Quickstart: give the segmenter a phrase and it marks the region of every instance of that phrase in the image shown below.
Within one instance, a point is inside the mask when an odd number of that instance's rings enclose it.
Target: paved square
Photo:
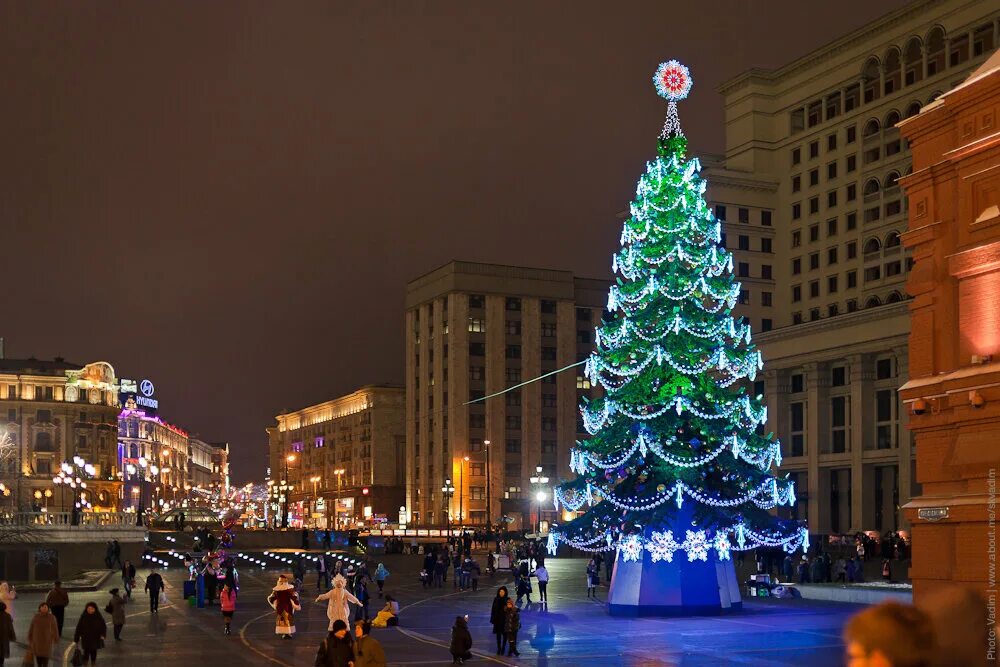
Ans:
[[[541,609],[537,603],[521,612],[520,658],[497,657],[488,614],[497,586],[511,583],[509,575],[483,576],[479,592],[457,592],[450,578],[443,588],[423,588],[417,576],[423,557],[394,555],[383,558],[391,573],[385,588],[401,602],[401,627],[372,631],[382,643],[391,665],[444,665],[452,662],[447,648],[455,616],[469,613],[477,664],[562,665],[786,665],[807,663],[812,667],[842,665],[841,627],[857,606],[801,600],[746,600],[744,612],[721,617],[621,619],[608,617],[601,602],[586,599],[583,559],[550,559],[549,605]],[[312,665],[317,646],[326,633],[325,604],[315,604],[316,573],[308,572],[302,598],[306,603],[296,618],[298,633],[294,641],[279,641],[273,633],[273,613],[265,600],[278,571],[240,569],[241,589],[232,636],[225,636],[219,608],[190,608],[179,596],[184,571],[176,566],[166,573],[171,603],[151,617],[142,589],[143,569],[121,642],[110,641],[98,658],[101,665],[281,665],[289,667]],[[107,601],[107,590],[120,584],[115,576],[98,592],[71,594],[61,650],[67,653],[68,641],[85,602],[94,599],[102,610]],[[20,664],[29,620],[43,593],[23,593],[16,602],[16,628],[20,642],[12,648],[11,664]],[[376,596],[370,606],[373,615],[381,605]],[[599,589],[602,600],[608,589]]]

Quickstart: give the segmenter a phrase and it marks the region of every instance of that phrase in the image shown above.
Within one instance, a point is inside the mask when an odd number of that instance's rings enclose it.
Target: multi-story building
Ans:
[[[406,506],[411,524],[443,526],[451,520],[471,524],[498,523],[505,515],[513,528],[531,527],[532,519],[553,520],[551,497],[538,504],[530,480],[538,467],[552,482],[569,471],[569,452],[582,430],[578,408],[581,397],[593,391],[581,368],[569,368],[587,358],[593,346],[593,331],[601,319],[609,287],[608,281],[580,278],[567,271],[453,261],[407,284],[405,324],[406,423]],[[442,491],[449,479],[455,492]],[[541,380],[520,385],[541,376]]]
[[[276,416],[276,425],[267,429],[269,440],[270,482],[275,491],[272,510],[284,525],[347,529],[366,524],[396,521],[404,498],[404,389],[396,385],[367,385],[348,395]]]
[[[959,83],[986,59],[1000,41],[1000,12],[994,4],[970,0],[918,0],[776,70],[752,69],[722,84],[726,123],[726,155],[705,159],[708,196],[724,225],[726,243],[735,255],[736,272],[744,287],[737,312],[750,318],[765,360],[765,374],[757,389],[768,400],[769,426],[783,441],[784,466],[801,490],[796,510],[818,534],[907,528],[899,507],[919,491],[907,416],[897,392],[908,376],[907,336],[910,328],[903,282],[914,264],[899,242],[906,228],[908,204],[897,180],[911,171],[909,149],[895,125]]]
[[[227,496],[230,492],[229,443],[223,442],[211,443],[212,447],[212,471],[211,482],[217,486],[221,491],[221,493]]]
[[[118,423],[118,437],[125,482],[126,507],[141,512],[149,508],[159,510],[185,498],[189,487],[189,434],[182,429],[166,422],[159,417],[133,407],[128,407],[120,412]]]
[[[208,488],[213,486],[214,463],[213,465],[214,446],[195,437],[190,437],[188,444],[188,467],[186,481],[190,486]]]
[[[5,489],[0,493],[0,506],[28,511],[42,508],[66,510],[74,503],[74,495],[53,482],[63,465],[80,459],[89,467],[87,499],[96,510],[110,511],[118,507],[121,488],[115,443],[118,411],[117,382],[113,366],[103,361],[83,365],[70,363],[60,358],[51,361],[34,359],[4,359],[0,347],[0,481]]]
[[[910,573],[916,598],[934,589],[957,584],[994,596],[996,472],[1000,462],[1000,211],[1000,50],[963,83],[901,125],[901,130],[912,145],[915,171],[902,182],[912,203],[909,228],[903,239],[917,261],[908,282],[914,326],[910,338],[910,379],[901,391],[911,416],[923,486],[922,493],[904,507],[913,524],[914,560]]]

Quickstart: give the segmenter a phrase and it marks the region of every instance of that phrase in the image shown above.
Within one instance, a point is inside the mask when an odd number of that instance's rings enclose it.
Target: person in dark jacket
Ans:
[[[454,664],[463,664],[465,660],[472,659],[471,649],[473,644],[466,617],[458,616],[452,629],[450,648]]]
[[[150,614],[158,613],[158,606],[160,593],[164,587],[164,583],[160,574],[151,568],[150,574],[146,577],[145,586],[145,591],[149,594],[150,602]]]
[[[130,561],[126,560],[122,566],[122,580],[125,593],[125,598],[131,600],[131,592],[135,583],[136,569]]]
[[[508,599],[504,611],[505,620],[504,627],[508,644],[508,656],[519,656],[516,646],[518,632],[520,628],[520,609],[516,607],[513,600]]]
[[[78,643],[83,655],[84,664],[96,665],[98,650],[103,647],[103,643],[106,637],[106,622],[101,615],[95,602],[88,602],[78,622],[74,635],[74,642]]]
[[[506,604],[509,599],[508,589],[502,585],[498,590],[492,604],[490,619],[493,628],[493,632],[496,636],[497,650],[497,655],[503,655],[506,645],[505,622],[505,610]]]
[[[67,593],[61,586],[61,581],[55,581],[54,586],[48,593],[45,601],[56,620],[59,634],[61,637],[64,621],[64,612],[69,603],[69,598]]]
[[[10,656],[10,643],[16,640],[16,636],[11,616],[6,612],[6,603],[0,601],[0,667],[2,667],[4,660]]]
[[[334,622],[328,635],[321,644],[317,653],[315,661],[316,667],[353,667],[355,658],[351,639],[348,633],[347,625],[343,620],[339,619]]]
[[[126,618],[125,609],[125,601],[119,594],[119,590],[116,588],[110,591],[111,598],[105,608],[105,612],[110,614],[113,626],[114,638],[117,642],[121,640],[121,632],[125,623]]]

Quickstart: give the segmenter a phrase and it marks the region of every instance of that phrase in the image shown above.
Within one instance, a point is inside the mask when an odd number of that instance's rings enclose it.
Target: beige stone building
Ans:
[[[118,384],[113,367],[104,361],[84,365],[71,363],[64,360],[4,359],[0,348],[0,482],[5,488],[0,494],[0,508],[27,511],[46,507],[50,510],[68,510],[74,501],[73,494],[52,482],[62,465],[79,457],[93,467],[93,475],[87,475],[89,492],[86,498],[97,509],[107,511],[118,508],[121,487],[117,456],[116,437],[118,412]]]
[[[610,284],[605,281],[575,277],[567,271],[453,261],[411,281],[407,286],[405,324],[406,422],[406,504],[411,524],[442,527],[449,521],[476,524],[495,523],[507,515],[513,528],[528,527],[532,520],[552,521],[551,491],[539,509],[530,480],[539,465],[552,482],[568,472],[570,448],[581,434],[578,407],[581,397],[593,391],[581,368],[554,373],[586,358],[592,349],[594,328],[600,321]],[[549,373],[553,375],[488,400],[480,399]],[[441,490],[448,478],[456,490],[449,499]]]
[[[189,487],[193,487],[191,475],[193,471],[190,456],[191,447],[189,434],[183,429],[165,421],[160,417],[132,407],[126,407],[120,414],[118,422],[118,439],[121,450],[122,471],[125,482],[124,497],[125,507],[141,513],[151,509],[155,512],[170,508],[187,497]]]
[[[397,385],[367,385],[350,394],[328,401],[276,416],[276,425],[267,429],[269,441],[270,481],[273,489],[271,510],[281,518],[287,510],[287,525],[345,529],[382,520],[395,523],[404,500],[404,389]],[[282,485],[291,486],[290,490],[280,491]]]
[[[749,318],[765,358],[765,376],[756,388],[768,398],[769,426],[784,442],[784,470],[795,476],[800,492],[796,512],[807,519],[814,534],[907,528],[899,508],[920,488],[906,412],[897,391],[907,378],[907,339],[909,324],[904,283],[913,263],[901,247],[899,235],[906,230],[907,202],[897,180],[911,171],[909,150],[895,125],[959,83],[992,53],[1000,41],[1000,10],[995,3],[967,0],[918,0],[776,70],[752,69],[722,84],[726,123],[726,152],[704,159],[709,198],[724,223],[727,247],[734,252],[735,270],[744,287],[737,312]]]

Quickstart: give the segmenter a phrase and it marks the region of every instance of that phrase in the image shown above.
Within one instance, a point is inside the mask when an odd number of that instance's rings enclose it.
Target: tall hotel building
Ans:
[[[505,515],[513,528],[530,528],[534,521],[553,521],[551,494],[541,504],[536,500],[530,480],[539,465],[552,481],[569,474],[569,451],[580,434],[578,399],[592,391],[580,368],[566,370],[488,400],[483,398],[585,359],[593,347],[593,332],[603,313],[609,282],[576,277],[565,271],[453,261],[408,283],[405,321],[406,425],[406,506],[411,524],[443,526],[450,520],[473,524],[496,523]],[[449,496],[441,490],[448,479],[456,490]]]
[[[735,253],[736,272],[744,287],[737,312],[750,318],[766,364],[756,390],[768,400],[769,428],[782,440],[784,465],[801,491],[795,510],[816,534],[907,529],[900,507],[919,492],[920,476],[914,465],[913,442],[899,388],[907,380],[908,306],[904,283],[913,263],[899,242],[906,230],[908,205],[897,180],[911,171],[909,149],[895,125],[959,83],[990,56],[1000,41],[1000,7],[977,0],[918,0],[776,70],[752,69],[723,84],[718,91],[724,96],[726,155],[706,158],[703,175],[709,180],[708,196],[724,225],[727,246]]]

